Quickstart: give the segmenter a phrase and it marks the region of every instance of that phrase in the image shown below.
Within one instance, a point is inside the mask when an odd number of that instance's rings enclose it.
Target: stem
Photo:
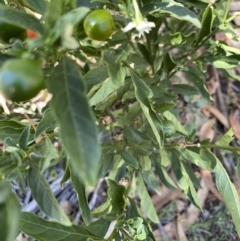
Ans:
[[[240,151],[240,147],[229,147],[214,145],[214,144],[212,145],[200,145],[200,148],[212,148],[225,150],[235,152],[239,151],[238,152]]]
[[[229,151],[234,152],[240,152],[240,147],[232,147],[220,146],[212,144],[203,144],[203,145],[199,143],[195,144],[179,143],[167,143],[166,142],[165,147],[172,148],[177,146],[183,148],[191,147],[208,148],[220,149]]]
[[[227,4],[224,15],[223,20],[223,22],[225,22],[227,18],[228,15],[231,2],[231,0],[228,0]]]
[[[133,0],[133,3],[135,11],[135,16],[137,20],[142,19],[142,15],[139,8],[137,1],[138,0]]]

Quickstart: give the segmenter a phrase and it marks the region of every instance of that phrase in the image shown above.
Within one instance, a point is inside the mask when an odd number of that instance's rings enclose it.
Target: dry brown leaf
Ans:
[[[211,119],[203,124],[200,129],[199,132],[198,137],[199,135],[199,140],[201,141],[207,139],[209,139],[211,143],[213,140],[215,135],[215,131],[212,128],[216,121],[215,122],[215,118],[214,118],[212,119]]]
[[[228,130],[229,126],[229,125],[227,117],[226,117],[215,107],[210,104],[207,104],[205,108],[211,112]]]
[[[188,239],[187,239],[183,225],[181,221],[181,219],[180,217],[177,221],[177,236],[178,240],[184,241],[188,241]]]
[[[181,189],[176,189],[178,190],[173,191],[164,186],[163,186],[160,194],[156,194],[152,196],[152,201],[154,206],[157,211],[161,209],[161,207],[170,202],[178,198],[182,197],[182,193]]]
[[[236,111],[231,111],[230,115],[229,116],[229,120],[230,124],[234,131],[234,133],[237,139],[240,139],[240,110],[234,110]]]

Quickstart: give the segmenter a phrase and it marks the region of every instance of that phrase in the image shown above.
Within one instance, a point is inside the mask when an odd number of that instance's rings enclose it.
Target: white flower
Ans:
[[[124,29],[123,31],[126,32],[134,28],[136,28],[136,29],[139,33],[139,38],[145,33],[143,32],[149,33],[151,29],[155,27],[155,23],[153,22],[148,22],[147,20],[135,21],[137,20],[130,22]]]
[[[133,4],[135,11],[135,19],[126,26],[123,30],[125,32],[126,32],[134,28],[139,32],[139,39],[145,32],[148,33],[149,33],[150,30],[155,27],[155,23],[153,22],[148,22],[147,19],[143,18],[143,17],[140,11],[138,4],[136,0],[133,0]]]

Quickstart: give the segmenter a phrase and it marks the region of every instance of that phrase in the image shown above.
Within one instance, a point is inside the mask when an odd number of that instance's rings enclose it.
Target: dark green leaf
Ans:
[[[118,154],[122,154],[121,155],[123,159],[127,164],[127,165],[131,165],[132,166],[136,169],[138,169],[138,162],[134,156],[133,156],[128,152],[124,150],[123,150]]]
[[[209,4],[209,5],[204,12],[203,16],[202,17],[202,27],[200,31],[196,42],[196,46],[206,37],[211,33],[212,29],[213,22],[215,17],[214,12],[213,6]]]
[[[207,170],[212,171],[216,164],[215,162],[212,162],[212,160],[210,160],[206,154],[205,150],[201,150],[200,154],[199,154],[187,149],[179,149],[179,151],[184,158],[195,165]]]
[[[126,54],[125,51],[121,51],[117,50],[115,51],[111,50],[107,50],[104,54],[104,60],[107,64],[107,66],[108,72],[112,82],[113,82],[118,85],[119,85],[123,84],[126,76],[126,70],[122,65],[121,60],[124,59]]]
[[[137,180],[138,178],[138,193],[141,200],[141,207],[144,212],[152,222],[156,223],[160,222],[159,221],[156,211],[154,207],[151,199],[146,188],[142,178],[140,174],[139,173]]]
[[[47,137],[45,137],[39,142],[35,145],[35,150],[36,148],[37,152],[41,154],[42,158],[40,165],[40,170],[43,171],[50,166],[51,161],[58,158],[59,156],[59,155],[55,147],[52,143],[50,139]]]
[[[91,215],[93,216],[91,217],[98,218],[108,213],[110,209],[111,205],[111,200],[109,199],[106,201],[98,207],[92,211]]]
[[[56,124],[56,118],[53,114],[51,109],[47,109],[44,113],[42,118],[40,122],[38,124],[36,130],[35,137],[36,139],[42,134],[50,129],[51,130],[53,130],[55,128]]]
[[[64,147],[70,158],[70,166],[75,170],[77,170],[79,180],[82,180],[86,184],[94,185],[97,181],[99,168],[99,164],[101,153],[98,140],[97,130],[94,117],[87,100],[85,89],[84,81],[79,72],[79,69],[76,63],[69,59],[63,58],[59,64],[54,70],[49,80],[49,89],[52,94],[53,92],[53,97],[51,101],[52,105],[58,119],[60,126],[60,133]],[[61,84],[58,84],[60,80]]]
[[[176,65],[173,61],[170,55],[168,54],[170,53],[166,53],[164,57],[163,64],[163,69],[167,74],[168,76],[169,74],[176,66]]]
[[[186,96],[196,95],[199,94],[199,91],[195,88],[189,85],[183,84],[176,84],[172,86],[173,90],[177,92],[178,93],[182,94],[183,96],[187,95]]]
[[[207,149],[201,149],[199,155],[200,158],[205,161],[205,162],[210,164],[210,170],[213,170],[215,167],[217,163],[216,164],[216,160],[212,152]]]
[[[190,179],[196,188],[202,188],[199,180],[196,176],[193,170],[187,163],[183,163],[185,169]]]
[[[108,78],[108,74],[106,66],[101,66],[93,69],[88,72],[88,73],[83,76],[86,82],[87,88],[87,92],[94,86],[101,83],[107,79]]]
[[[109,95],[115,91],[117,91],[122,85],[122,83],[116,83],[111,80],[113,79],[107,79],[101,86],[93,96],[90,100],[89,104],[92,106],[96,105],[105,100]]]
[[[3,182],[0,182],[0,190],[1,194],[0,203],[0,224],[1,222],[0,229],[0,240],[5,241],[11,241],[15,240],[18,231],[20,212],[20,206],[17,197],[11,191],[11,186],[6,182],[1,181]]]
[[[117,120],[116,125],[122,126],[126,125],[126,126],[130,125],[133,120],[141,113],[141,108],[139,104],[136,104],[131,107],[130,107],[128,111],[125,115],[125,116]]]
[[[163,114],[163,115],[166,119],[171,121],[173,122],[175,126],[177,131],[182,134],[186,136],[188,136],[188,133],[176,117],[169,111],[165,111]]]
[[[71,170],[71,168],[70,167],[70,171],[72,183],[73,186],[77,192],[78,200],[81,211],[82,217],[84,221],[87,226],[90,224],[91,220],[91,212],[89,207],[86,193],[86,189],[83,183],[80,182],[82,181],[78,179],[78,176],[77,176],[75,171]]]
[[[51,218],[63,224],[63,225],[70,226],[71,224],[70,220],[68,218],[59,205],[56,199],[53,194],[49,185],[45,178],[41,175],[35,164],[31,163],[31,167],[29,171],[27,176],[28,184],[31,190],[32,194],[32,195],[38,204],[41,210]]]
[[[124,186],[119,184],[115,181],[110,179],[107,179],[108,189],[108,197],[110,198],[111,210],[110,214],[116,219],[118,215],[121,215],[125,208],[126,204],[126,199],[125,194],[126,190]]]
[[[182,5],[178,3],[174,2],[166,3],[168,2],[154,2],[152,3],[146,4],[142,10],[145,13],[150,13],[156,16],[158,16],[163,13],[167,13],[178,19],[187,21],[199,28],[201,27],[201,24],[195,13],[186,8]]]
[[[187,79],[188,79],[188,81],[192,82],[199,90],[203,97],[207,100],[211,101],[213,100],[211,96],[208,91],[204,81],[197,75],[198,74],[191,71],[184,71],[185,74]]]
[[[201,210],[201,205],[195,189],[191,180],[184,166],[181,162],[179,158],[179,153],[175,152],[173,152],[174,156],[174,162],[172,165],[173,171],[176,177],[179,187],[183,189],[184,193],[187,195],[190,200],[195,206]]]
[[[48,1],[42,0],[19,0],[22,5],[34,11],[35,12],[42,14],[44,13],[46,8],[47,2]]]
[[[95,234],[96,235],[100,237],[104,238],[106,234],[111,223],[111,221],[110,221],[102,218],[98,220],[94,222],[93,222],[88,226],[88,230]]]
[[[142,219],[143,220],[143,224],[147,227],[149,235],[148,236],[153,240],[151,241],[155,241],[155,239],[153,235],[151,230],[152,230],[149,224],[149,222],[144,219],[143,216],[140,211],[137,205],[134,200],[129,197],[130,205],[130,211],[129,216],[130,214],[130,218],[134,218],[138,217]]]
[[[21,213],[20,224],[20,230],[29,236],[30,236],[37,240],[44,241],[86,241],[90,238],[97,241],[103,241],[105,240],[101,237],[97,236],[91,232],[85,227],[78,225],[73,225],[70,227],[65,226],[56,222],[51,222],[43,219],[30,212],[23,212]]]
[[[19,139],[19,147],[23,150],[25,150],[27,148],[30,136],[30,132],[31,126],[29,125],[23,130],[22,134]]]
[[[0,140],[3,140],[8,137],[13,139],[15,143],[18,143],[19,139],[22,134],[23,130],[25,129],[26,125],[20,123],[15,121],[6,121],[2,120],[4,121],[0,121]]]
[[[38,19],[37,19],[31,15],[21,11],[8,7],[0,5],[0,21],[4,21],[5,22],[24,29],[30,29],[41,34],[43,33],[43,27],[40,23]],[[16,20],[17,18],[17,22]]]
[[[141,107],[146,118],[152,129],[157,141],[160,148],[160,150],[163,146],[163,139],[164,141],[163,134],[162,125],[161,121],[155,112],[153,111],[149,101],[153,94],[149,87],[145,84],[145,82],[141,79],[132,71],[131,72],[131,76],[133,83],[135,91],[136,98],[140,104]]]
[[[153,162],[156,169],[156,172],[159,178],[165,186],[172,190],[176,190],[176,186],[172,180],[169,176],[169,175],[166,170],[161,164],[161,159],[157,157],[159,156],[154,155],[153,158]]]
[[[109,95],[107,98],[97,105],[95,109],[98,110],[105,110],[110,108],[115,105],[118,101],[122,101],[122,98],[125,93],[129,90],[131,83],[132,82],[127,82],[122,86]]]
[[[64,174],[60,182],[62,188],[64,188],[64,184],[69,180],[71,176],[70,177],[70,172],[69,165],[67,165],[65,169],[65,170]]]
[[[142,176],[145,183],[147,184],[148,188],[150,188],[159,193],[161,192],[160,184],[158,179],[157,179],[155,174],[150,170],[151,171],[146,171],[142,173]]]

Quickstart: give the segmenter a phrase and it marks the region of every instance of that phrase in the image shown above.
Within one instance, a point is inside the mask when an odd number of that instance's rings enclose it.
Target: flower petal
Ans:
[[[136,27],[137,26],[136,23],[132,22],[128,23],[128,24],[123,30],[123,32],[127,32],[132,29]]]

